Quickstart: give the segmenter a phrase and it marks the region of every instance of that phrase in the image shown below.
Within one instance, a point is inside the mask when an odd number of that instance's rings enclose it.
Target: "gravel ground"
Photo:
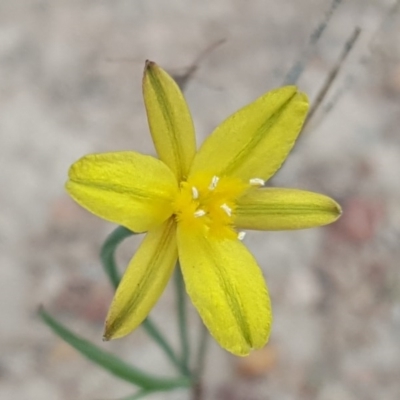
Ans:
[[[17,0],[0,2],[0,263],[0,312],[3,317],[0,330],[0,398],[19,400],[112,400],[134,393],[133,388],[98,369],[53,335],[36,317],[37,306],[43,304],[75,331],[145,369],[172,376],[174,371],[141,329],[124,340],[101,344],[102,324],[113,293],[99,265],[98,252],[102,242],[113,226],[86,213],[67,197],[63,189],[68,166],[85,153],[129,149],[154,154],[146,122],[140,87],[144,60],[151,58],[179,78],[207,48],[211,51],[201,59],[184,89],[194,117],[199,143],[225,117],[264,92],[287,81],[289,69],[300,59],[305,68],[297,83],[314,100],[356,27],[362,32],[287,163],[273,180],[273,184],[323,192],[337,199],[344,207],[343,219],[330,227],[294,232],[248,233],[245,241],[257,258],[268,281],[276,317],[269,346],[247,358],[238,360],[210,342],[205,379],[205,399],[238,400],[301,399],[336,400],[398,400],[400,396],[400,275],[396,259],[400,259],[400,189],[398,177],[400,170],[400,2],[381,0],[280,0],[161,1],[149,0]],[[177,342],[173,288],[169,288],[151,315],[173,342]],[[137,239],[129,239],[122,247],[118,258],[124,266],[138,245]],[[151,399],[188,399],[188,393],[180,391],[147,397]],[[333,5],[330,22],[316,44],[317,29]],[[192,309],[190,332],[195,344],[200,322]]]

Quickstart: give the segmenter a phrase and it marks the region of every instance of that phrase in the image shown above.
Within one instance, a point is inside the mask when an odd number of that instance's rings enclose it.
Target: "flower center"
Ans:
[[[180,191],[174,201],[173,206],[175,217],[177,221],[183,229],[194,232],[197,231],[206,236],[212,236],[216,238],[243,238],[244,233],[237,233],[234,228],[234,213],[236,205],[236,200],[247,190],[253,185],[260,186],[261,182],[252,182],[246,183],[237,178],[213,176],[209,174],[197,174],[186,181],[180,183]]]

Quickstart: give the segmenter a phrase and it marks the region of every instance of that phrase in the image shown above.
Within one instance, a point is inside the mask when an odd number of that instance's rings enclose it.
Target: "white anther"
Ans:
[[[232,209],[225,203],[220,206],[230,218],[231,214],[232,216]]]
[[[242,231],[238,233],[238,238],[241,242],[243,240],[246,235],[246,232]]]
[[[194,216],[197,218],[204,216],[207,213],[203,210],[200,209],[194,212]]]
[[[198,189],[197,188],[193,186],[191,189],[192,193],[193,200],[194,199],[198,199],[199,195]]]
[[[264,186],[265,182],[263,179],[259,178],[251,178],[249,182],[251,186]]]
[[[209,190],[214,190],[216,187],[218,183],[219,179],[219,177],[217,176],[213,176],[213,177],[209,186]]]

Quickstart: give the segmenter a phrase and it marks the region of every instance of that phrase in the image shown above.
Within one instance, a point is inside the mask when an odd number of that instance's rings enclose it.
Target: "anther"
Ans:
[[[263,179],[259,178],[253,178],[249,180],[250,185],[253,186],[264,186],[265,182]]]
[[[216,187],[218,183],[219,179],[219,177],[217,176],[213,176],[213,177],[209,186],[209,190],[214,190]]]
[[[220,206],[230,218],[231,214],[232,216],[232,209],[225,203]]]
[[[193,186],[191,189],[192,193],[193,200],[194,199],[198,199],[199,195],[198,189],[197,188]]]
[[[237,236],[240,241],[242,241],[246,235],[246,232],[242,231],[238,233],[238,236]]]
[[[200,209],[194,212],[194,216],[197,218],[204,216],[207,213],[203,210]]]

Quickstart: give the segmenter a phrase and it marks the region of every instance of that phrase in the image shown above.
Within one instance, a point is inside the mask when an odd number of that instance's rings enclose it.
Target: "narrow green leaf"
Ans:
[[[108,236],[102,247],[100,256],[104,269],[115,290],[117,288],[120,281],[120,277],[115,260],[115,252],[117,247],[122,241],[135,233],[126,228],[122,226],[119,226]]]
[[[79,352],[90,360],[119,378],[134,384],[146,390],[154,391],[157,390],[167,390],[180,387],[189,387],[191,383],[188,378],[159,378],[145,373],[121,360],[112,354],[105,351],[88,341],[75,334],[48,314],[43,308],[39,308],[39,315],[43,320],[55,333]]]

